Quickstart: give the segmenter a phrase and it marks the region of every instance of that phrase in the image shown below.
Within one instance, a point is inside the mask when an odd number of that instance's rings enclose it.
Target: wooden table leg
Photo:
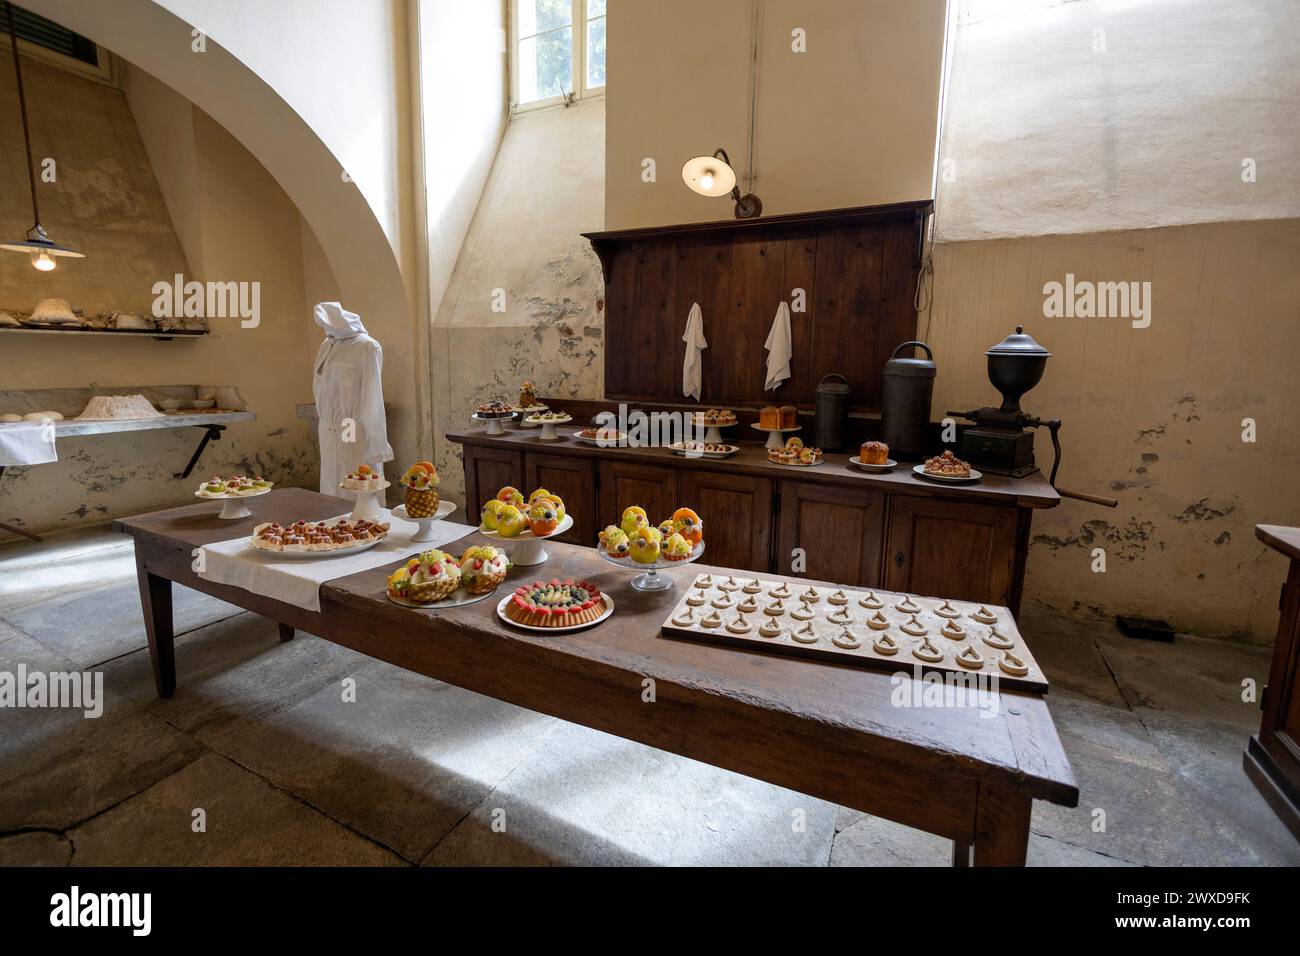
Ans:
[[[173,626],[172,581],[149,573],[139,552],[137,543],[136,559],[138,584],[156,689],[160,698],[171,698],[175,688],[174,635]]]
[[[278,623],[279,633],[279,638],[282,643],[293,640],[295,635],[295,630],[292,626],[282,623]]]
[[[977,800],[973,861],[975,866],[1025,866],[1032,804],[1032,798],[1013,792],[992,790],[982,785]]]

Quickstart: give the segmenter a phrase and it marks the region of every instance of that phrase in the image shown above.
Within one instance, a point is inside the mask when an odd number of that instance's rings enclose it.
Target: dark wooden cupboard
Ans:
[[[890,590],[984,602],[1011,606],[1015,582],[1017,509],[925,498],[896,496],[892,502],[886,543],[884,586]]]
[[[596,479],[594,463],[588,460],[560,455],[526,453],[524,459],[525,476],[520,487],[525,496],[541,487],[559,495],[566,504],[566,511],[573,517],[573,527],[555,539],[588,546],[598,534],[597,516],[590,503],[596,501]]]
[[[780,485],[779,533],[773,571],[850,585],[871,587],[880,586],[880,556],[886,497],[880,493],[783,481]]]
[[[758,571],[768,570],[772,543],[773,482],[763,478],[709,471],[681,471],[678,484],[681,503],[709,517],[705,526],[707,562],[719,566]]]
[[[627,462],[603,461],[599,465],[598,505],[599,527],[603,528],[610,524],[618,524],[623,511],[628,507],[638,505],[645,509],[650,522],[657,523],[670,515],[680,504],[678,473],[674,468]],[[592,538],[587,543],[595,543]]]
[[[464,461],[466,496],[465,510],[467,523],[474,524],[478,522],[483,503],[494,496],[503,487],[510,485],[518,487],[523,483],[523,453],[516,450],[479,446],[472,449],[466,446]],[[525,495],[529,489],[521,489]]]
[[[1243,759],[1246,772],[1283,822],[1300,840],[1300,528],[1260,525],[1256,529],[1256,536],[1267,545],[1290,559],[1289,570],[1280,600],[1280,618],[1267,685],[1263,688],[1261,703],[1263,713],[1259,733],[1250,738]]]

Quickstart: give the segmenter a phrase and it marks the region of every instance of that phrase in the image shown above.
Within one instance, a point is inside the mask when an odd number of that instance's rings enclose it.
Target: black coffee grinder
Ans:
[[[986,352],[989,380],[1002,395],[1001,407],[986,407],[970,411],[947,413],[971,420],[974,424],[962,433],[960,457],[982,472],[1020,478],[1039,470],[1034,460],[1034,428],[1046,426],[1050,431],[1054,452],[1054,459],[1049,482],[1054,485],[1061,454],[1058,434],[1062,423],[1058,420],[1043,420],[1026,414],[1020,407],[1020,398],[1040,382],[1050,353],[1017,325],[1016,331]]]

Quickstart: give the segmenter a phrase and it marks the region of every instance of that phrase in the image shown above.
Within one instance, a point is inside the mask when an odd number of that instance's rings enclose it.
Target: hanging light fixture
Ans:
[[[84,258],[83,254],[54,242],[49,237],[40,220],[37,190],[37,181],[31,144],[14,15],[12,5],[9,0],[5,0],[6,24],[11,40],[11,50],[13,58],[29,175],[34,223],[21,241],[0,243],[0,249],[29,254],[33,266],[40,271],[51,271],[56,267],[56,257]]]
[[[719,148],[710,156],[701,156],[690,159],[683,165],[682,174],[684,182],[691,190],[701,195],[712,197],[720,197],[730,194],[735,203],[735,218],[752,218],[761,215],[762,203],[754,193],[741,195],[736,174],[724,149]]]

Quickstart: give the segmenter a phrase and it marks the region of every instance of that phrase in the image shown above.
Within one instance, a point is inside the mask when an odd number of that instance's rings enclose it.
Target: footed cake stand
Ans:
[[[378,521],[382,516],[382,508],[379,497],[382,492],[392,485],[386,479],[380,488],[372,490],[359,490],[345,488],[341,483],[339,486],[340,490],[356,496],[356,503],[349,517],[352,520],[363,520]]]
[[[683,566],[699,559],[705,551],[704,542],[700,542],[689,557],[676,561],[668,561],[661,559],[651,564],[643,564],[633,561],[630,557],[625,559],[612,559],[601,547],[596,549],[602,559],[615,566],[630,569],[639,569],[644,572],[633,577],[630,582],[632,588],[639,591],[650,592],[665,590],[674,587],[673,578],[659,575],[657,570]]]
[[[531,566],[543,563],[550,557],[545,547],[546,540],[553,538],[569,530],[573,525],[572,515],[566,513],[565,517],[551,534],[543,537],[535,537],[531,531],[526,530],[514,538],[502,538],[499,532],[479,529],[479,533],[495,541],[516,543],[510,554],[511,563],[517,566]]]
[[[718,424],[710,424],[696,418],[692,423],[697,427],[703,427],[705,430],[703,441],[707,443],[722,444],[726,443],[721,434],[721,429],[734,427],[739,422],[735,421]]]
[[[751,426],[757,430],[767,432],[768,434],[765,447],[770,449],[783,447],[785,443],[783,437],[784,433],[789,433],[796,432],[801,430],[801,426],[797,426],[786,428],[768,428],[755,423]]]
[[[405,504],[393,508],[391,512],[394,517],[417,524],[417,531],[411,535],[410,540],[415,543],[431,542],[436,537],[432,529],[433,523],[450,515],[459,505],[455,502],[445,499],[441,499],[434,515],[429,517],[411,517],[407,512]],[[425,606],[416,604],[415,606]]]
[[[267,493],[273,489],[267,488],[257,491],[242,495],[227,494],[219,495],[206,494],[200,491],[195,493],[196,497],[208,500],[220,500],[224,504],[218,516],[222,520],[232,520],[250,517],[252,513],[242,499],[256,497]]]
[[[485,424],[486,428],[485,434],[489,436],[500,436],[505,434],[504,422],[511,420],[514,416],[513,413],[505,416],[480,416],[477,412],[470,415],[471,420]]]

